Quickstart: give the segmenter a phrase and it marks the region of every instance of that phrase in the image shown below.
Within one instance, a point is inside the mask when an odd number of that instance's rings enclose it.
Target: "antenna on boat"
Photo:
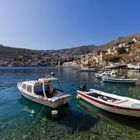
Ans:
[[[57,80],[60,87],[62,91],[63,93],[64,91],[64,90],[59,80]]]
[[[57,80],[60,87],[63,92],[64,92],[64,90],[59,80]],[[55,77],[55,73],[53,72],[51,72],[51,76],[54,77]]]

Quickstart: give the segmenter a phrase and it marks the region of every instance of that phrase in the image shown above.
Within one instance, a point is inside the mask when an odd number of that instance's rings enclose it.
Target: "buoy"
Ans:
[[[77,95],[76,98],[78,102],[80,100],[80,96]]]
[[[52,117],[57,117],[58,113],[58,110],[53,110],[51,111]]]

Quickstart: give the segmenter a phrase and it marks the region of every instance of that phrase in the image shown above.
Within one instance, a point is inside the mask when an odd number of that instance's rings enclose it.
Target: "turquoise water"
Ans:
[[[58,68],[11,68],[1,67],[0,70],[0,140],[57,140],[61,139],[66,140],[66,139],[87,140],[91,139],[102,140],[140,140],[140,119],[126,117],[113,114],[100,110],[93,106],[83,101],[77,102],[76,99],[76,90],[81,84],[86,83],[90,87],[103,90],[108,92],[135,98],[140,100],[140,86],[129,85],[111,84],[105,84],[101,81],[94,78],[94,73],[90,72],[79,72],[75,70],[69,68],[61,69],[63,68],[56,69]],[[21,96],[20,92],[16,89],[16,82],[20,81],[32,79],[37,79],[52,71],[59,77],[59,78],[64,88],[65,92],[72,94],[73,98],[69,106],[66,106],[59,109],[59,116],[54,119],[51,115],[51,109],[27,100]]]

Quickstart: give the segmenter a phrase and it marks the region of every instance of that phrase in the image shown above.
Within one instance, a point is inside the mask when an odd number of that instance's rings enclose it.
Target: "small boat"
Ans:
[[[52,76],[50,76],[50,77],[38,79],[38,80],[25,81],[17,83],[17,86],[22,95],[26,98],[32,101],[36,102],[40,104],[54,108],[56,108],[65,104],[67,104],[69,103],[71,99],[71,95],[69,94],[64,93],[63,89],[58,79]]]
[[[95,73],[95,77],[98,78],[102,79],[103,76],[106,76],[117,77],[117,72],[114,70],[110,71],[100,71],[97,73]]]
[[[103,76],[102,78],[103,82],[107,82],[116,83],[120,83],[124,84],[122,83],[127,84],[134,84],[139,80],[137,79],[131,79],[123,77],[117,77],[107,76]]]
[[[78,70],[81,72],[96,72],[97,70],[98,69],[94,68],[83,67]]]
[[[131,70],[140,70],[140,64],[135,64],[137,65],[131,64],[127,64],[127,68]]]
[[[109,112],[123,115],[136,117],[140,117],[140,100],[130,98],[113,94],[107,93],[99,90],[91,89],[88,91],[87,91],[83,88],[84,89],[80,88],[80,90],[77,90],[77,99],[82,99],[95,106],[99,108]]]
[[[114,63],[115,64],[111,64],[105,67],[105,69],[115,69],[120,68],[118,69],[123,68],[127,68],[127,65],[126,64]]]
[[[101,79],[104,72],[102,71],[98,71],[100,72],[95,73],[95,77]]]

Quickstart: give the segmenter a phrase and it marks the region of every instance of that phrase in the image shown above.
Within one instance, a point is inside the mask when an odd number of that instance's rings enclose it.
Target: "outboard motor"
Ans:
[[[87,86],[85,85],[80,85],[79,90],[83,91],[87,91]]]
[[[51,72],[51,76],[54,77],[55,77],[55,73],[53,72]]]

